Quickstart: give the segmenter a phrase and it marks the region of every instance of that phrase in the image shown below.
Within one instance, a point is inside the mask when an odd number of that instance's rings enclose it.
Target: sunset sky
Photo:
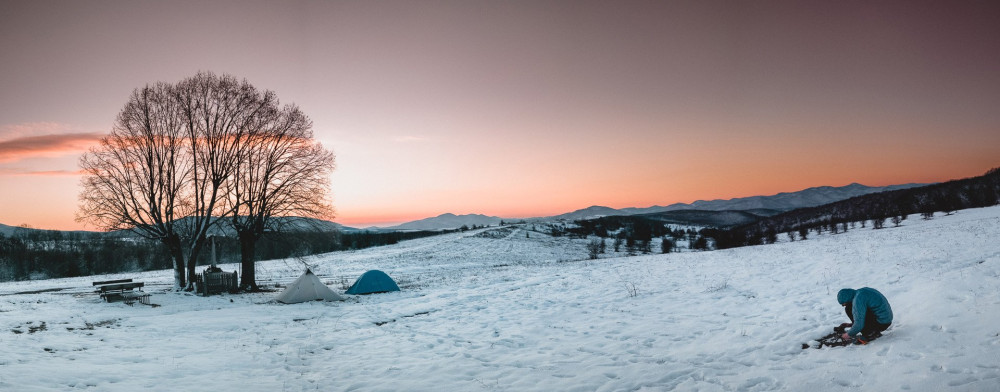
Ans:
[[[1000,2],[922,1],[401,1],[0,1],[0,223],[50,229],[97,229],[74,221],[80,189],[77,162],[81,154],[107,132],[133,89],[159,81],[174,83],[203,70],[245,78],[259,88],[275,91],[283,103],[296,103],[313,121],[316,138],[336,153],[337,165],[332,178],[336,222],[351,226],[387,225],[447,213],[524,217],[553,215],[595,205],[623,208],[772,194],[826,185],[840,186],[855,182],[871,186],[939,181],[980,175],[1000,162]]]

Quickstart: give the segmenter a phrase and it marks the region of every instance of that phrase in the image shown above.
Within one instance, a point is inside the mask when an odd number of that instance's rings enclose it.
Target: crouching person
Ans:
[[[885,296],[875,289],[864,287],[857,290],[846,288],[839,291],[837,295],[838,302],[843,306],[852,323],[841,326],[851,328],[843,333],[842,338],[846,341],[853,341],[858,344],[866,344],[870,341],[881,336],[881,332],[890,327],[893,319],[893,314],[890,306]]]

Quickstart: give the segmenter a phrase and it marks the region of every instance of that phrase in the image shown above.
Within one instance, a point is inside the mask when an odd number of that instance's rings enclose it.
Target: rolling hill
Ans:
[[[397,230],[401,231],[418,230],[433,230],[456,229],[465,226],[469,227],[474,226],[498,226],[502,218],[477,214],[456,215],[451,213],[446,213],[438,216],[405,223],[400,225],[384,228],[382,230]]]

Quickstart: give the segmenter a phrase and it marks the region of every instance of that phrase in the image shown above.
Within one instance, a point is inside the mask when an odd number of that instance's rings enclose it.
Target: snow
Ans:
[[[550,237],[520,228],[493,228],[408,241],[386,247],[261,263],[257,273],[266,282],[289,283],[302,273],[304,261],[338,294],[368,269],[382,269],[399,282],[402,292],[350,297],[345,301],[283,305],[272,301],[276,293],[204,297],[169,291],[172,274],[166,271],[0,284],[0,390],[51,390],[430,391],[690,391],[850,390],[991,391],[1000,384],[1000,206],[923,219],[912,216],[899,227],[854,229],[840,234],[812,235],[806,240],[737,249],[587,260],[586,241]],[[896,320],[884,337],[868,345],[816,350],[800,346],[848,319],[834,297],[841,287],[880,289],[892,304]],[[143,281],[157,307],[102,302],[91,290],[91,281],[126,277]]]

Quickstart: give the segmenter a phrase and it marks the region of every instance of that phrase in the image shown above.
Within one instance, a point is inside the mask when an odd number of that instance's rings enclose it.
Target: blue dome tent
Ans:
[[[377,270],[370,270],[361,275],[345,293],[355,295],[400,291],[398,285],[384,272]]]

